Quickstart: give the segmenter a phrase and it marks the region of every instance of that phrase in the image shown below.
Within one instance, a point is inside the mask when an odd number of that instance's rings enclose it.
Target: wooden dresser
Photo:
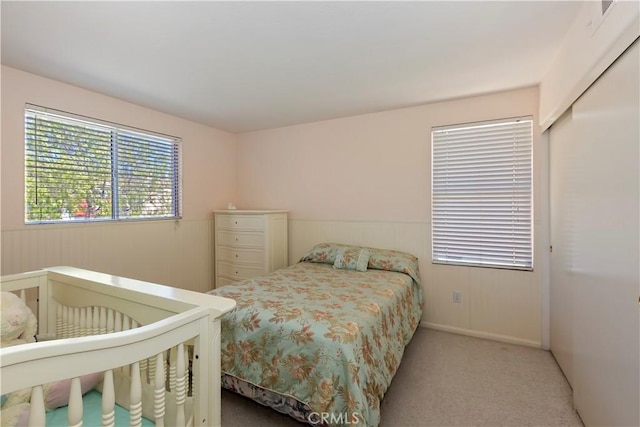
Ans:
[[[213,213],[215,217],[215,284],[216,288],[244,279],[268,273],[288,265],[287,210],[217,210]]]

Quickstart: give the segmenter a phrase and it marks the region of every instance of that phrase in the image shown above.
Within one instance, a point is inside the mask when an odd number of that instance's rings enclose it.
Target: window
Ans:
[[[432,128],[432,262],[439,263],[529,270],[533,270],[532,241],[532,118],[528,117],[496,121]]]
[[[180,218],[180,144],[178,139],[31,105],[26,106],[25,118],[25,223],[109,220]]]

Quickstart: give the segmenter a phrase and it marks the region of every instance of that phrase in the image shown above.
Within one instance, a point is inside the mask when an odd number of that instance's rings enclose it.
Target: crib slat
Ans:
[[[93,334],[92,325],[93,327],[93,307],[88,307],[86,308],[85,317],[85,328],[84,333],[87,337]]]
[[[164,427],[165,403],[165,380],[164,369],[161,368],[164,364],[163,352],[160,352],[155,359],[152,359],[152,365],[154,368],[154,414],[156,427]],[[161,367],[158,369],[155,367]]]
[[[82,417],[83,415],[83,407],[81,387],[81,382],[79,377],[71,379],[71,384],[69,397],[68,414],[68,422],[70,427],[82,427],[83,423]]]
[[[63,305],[62,310],[63,310],[62,317],[62,325],[61,338],[68,338],[69,336],[69,307]]]
[[[62,337],[63,327],[63,308],[62,304],[58,303],[56,309],[56,336],[58,337]]]
[[[140,427],[142,424],[142,389],[139,362],[134,362],[131,366],[131,375],[130,398],[130,425],[133,427]]]
[[[114,315],[115,319],[114,328],[114,332],[119,332],[123,330],[122,325],[122,318],[120,313],[119,312],[115,312]]]
[[[107,312],[105,307],[100,307],[100,327],[99,325],[100,331],[98,333],[103,334],[107,333]]]
[[[79,336],[83,336],[87,335],[86,329],[87,321],[86,323],[87,315],[87,311],[86,307],[81,307],[83,308],[80,308],[79,331]]]
[[[26,304],[26,302],[27,304],[26,293],[25,289],[21,289],[20,292],[19,298]]]
[[[93,307],[92,331],[91,334],[94,335],[98,335],[100,332],[100,311],[98,307]]]
[[[176,388],[175,392],[176,398],[176,426],[182,426],[186,425],[185,420],[186,383],[185,361],[184,344],[180,343],[177,348],[176,373]]]
[[[148,368],[148,360],[150,359],[143,359],[141,360],[140,361],[140,369],[142,378],[145,383],[149,384],[151,379],[149,375]]]
[[[115,319],[114,310],[112,309],[108,309],[107,312],[107,333],[112,333],[114,330]]]
[[[174,347],[169,350],[168,359],[169,357],[169,387],[171,391],[175,391],[176,385],[176,348]]]
[[[43,390],[42,386],[37,386],[32,388],[30,404],[29,421],[28,423],[29,427],[39,427],[45,425],[45,411]]]
[[[192,347],[193,351],[191,358],[192,363],[190,371],[188,371],[191,375],[188,393],[187,396],[198,396],[198,388],[200,379],[198,377],[197,373],[199,373],[197,364],[199,363],[197,359],[196,352],[196,348]]]
[[[190,366],[190,362],[191,358],[190,353],[194,346],[185,344],[185,370],[186,392],[186,396],[192,396],[193,390],[193,377],[189,379]]]
[[[78,307],[74,307],[73,310],[73,320],[72,337],[76,337],[80,336],[80,310]]]
[[[156,369],[156,357],[151,357],[153,358],[146,359],[144,364],[147,371],[147,382],[150,384],[154,381],[155,377]]]
[[[113,370],[107,370],[104,374],[102,401],[102,426],[107,427],[115,427],[115,396],[113,374]]]

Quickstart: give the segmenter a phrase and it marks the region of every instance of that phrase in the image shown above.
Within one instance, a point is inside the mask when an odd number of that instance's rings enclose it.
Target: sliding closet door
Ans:
[[[562,117],[555,122],[550,131],[550,225],[552,249],[550,256],[551,261],[550,286],[550,347],[553,354],[569,382],[573,386],[573,290],[571,278],[571,266],[572,244],[575,239],[575,232],[571,222],[575,216],[575,203],[572,196],[576,193],[575,170],[578,166],[575,159],[576,147],[576,141],[573,137],[572,109],[569,109]]]
[[[640,90],[639,49],[637,41],[573,105],[572,122],[573,153],[567,166],[572,184],[566,196],[571,207],[567,233],[571,236],[564,253],[566,273],[571,281],[573,299],[572,303],[573,353],[572,380],[575,406],[587,426],[602,425],[639,426],[640,421],[640,308],[638,304],[640,276],[640,178],[639,174],[640,138]]]

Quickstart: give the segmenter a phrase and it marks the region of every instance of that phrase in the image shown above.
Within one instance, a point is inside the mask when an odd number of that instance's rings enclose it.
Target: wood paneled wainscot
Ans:
[[[287,211],[281,210],[218,210],[213,212],[215,217],[215,284],[216,288],[244,279],[267,273],[286,266],[288,261]]]

